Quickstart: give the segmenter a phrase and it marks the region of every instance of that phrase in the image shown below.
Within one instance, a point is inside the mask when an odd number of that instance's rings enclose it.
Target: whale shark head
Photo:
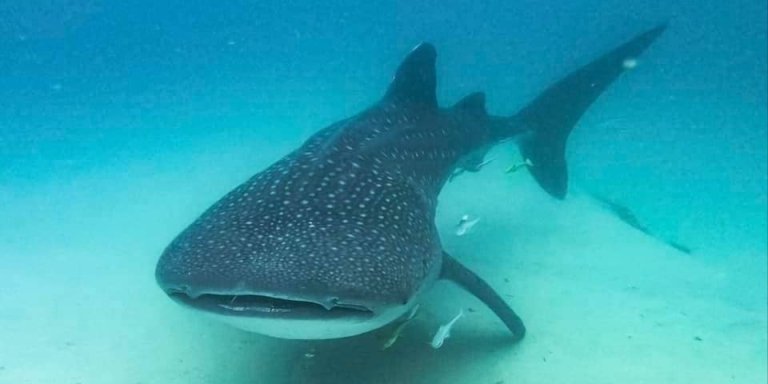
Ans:
[[[318,135],[294,153],[253,177],[215,204],[171,243],[161,257],[156,269],[157,281],[169,296],[181,304],[202,311],[243,329],[282,338],[320,339],[349,336],[379,328],[407,312],[427,283],[436,279],[440,268],[440,248],[432,219],[431,204],[374,160],[362,158],[346,159],[347,155],[324,147],[331,131]]]
[[[440,267],[441,248],[434,224],[435,196],[426,196],[407,168],[407,162],[415,160],[415,153],[396,154],[403,130],[429,126],[436,123],[440,114],[435,103],[434,49],[427,43],[416,48],[404,62],[384,99],[358,116],[337,123],[317,133],[298,149],[241,185],[215,204],[172,242],[162,255],[156,269],[156,279],[169,296],[182,304],[208,313],[244,329],[284,338],[325,338],[349,336],[378,328],[404,314],[414,305],[415,299],[428,283],[437,279]]]

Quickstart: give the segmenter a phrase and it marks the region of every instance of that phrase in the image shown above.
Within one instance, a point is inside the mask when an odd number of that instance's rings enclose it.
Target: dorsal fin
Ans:
[[[476,92],[466,96],[456,103],[453,108],[463,110],[470,114],[482,116],[487,114],[486,110],[485,105],[486,98],[484,92]]]
[[[431,108],[437,108],[436,91],[436,73],[435,69],[436,51],[434,47],[428,43],[422,43],[413,49],[400,65],[388,89],[384,99],[397,104],[416,104]]]

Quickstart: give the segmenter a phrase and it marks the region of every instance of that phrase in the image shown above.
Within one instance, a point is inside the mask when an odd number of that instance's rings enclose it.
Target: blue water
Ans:
[[[269,1],[194,1],[2,0],[0,9],[0,273],[0,377],[0,383],[172,383],[368,383],[444,383],[550,382],[558,380],[570,382],[765,382],[768,239],[768,45],[765,1],[574,1],[561,4],[533,1],[502,2],[416,1],[341,2]],[[552,81],[634,34],[667,19],[671,27],[639,61],[639,65],[610,88],[585,115],[569,141],[568,158],[576,197],[563,209],[553,206],[531,183],[508,185],[499,174],[466,179],[446,194],[440,223],[447,245],[470,255],[465,261],[486,273],[494,286],[504,285],[500,270],[509,271],[533,332],[521,345],[509,349],[490,314],[472,329],[472,321],[439,351],[424,345],[436,328],[455,312],[444,300],[427,310],[398,350],[385,355],[369,337],[318,344],[276,341],[206,322],[176,307],[153,285],[153,265],[168,242],[212,202],[328,124],[358,112],[380,98],[401,58],[418,42],[430,41],[438,48],[438,99],[446,106],[472,91],[486,91],[490,113],[511,115]],[[599,213],[589,194],[599,194],[624,203],[657,235],[691,247],[691,255],[677,254]],[[643,328],[623,316],[617,275],[648,283],[640,299],[666,331]],[[453,238],[450,229],[458,214],[470,208],[483,215],[474,237]],[[584,334],[565,326],[586,297],[605,324],[589,320]],[[596,335],[639,331],[647,332],[644,345],[596,340]],[[463,292],[440,286],[442,298],[463,303]],[[602,256],[576,263],[569,255],[593,252]],[[721,372],[714,368],[717,355],[732,353]],[[578,279],[591,271],[601,283],[593,287]],[[654,352],[674,359],[644,360]],[[680,309],[680,303],[696,303],[691,311]],[[669,328],[686,335],[676,342]]]

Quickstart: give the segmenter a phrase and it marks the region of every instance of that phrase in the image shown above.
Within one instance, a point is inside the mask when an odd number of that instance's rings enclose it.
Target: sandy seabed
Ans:
[[[715,264],[682,253],[626,225],[578,189],[564,202],[553,201],[539,191],[526,174],[503,176],[503,164],[495,164],[481,174],[466,175],[443,192],[438,219],[446,250],[486,279],[518,311],[528,326],[528,336],[518,344],[510,343],[506,329],[483,304],[449,283],[439,282],[427,297],[419,314],[391,349],[380,350],[391,328],[347,339],[323,341],[283,341],[246,333],[202,318],[166,299],[153,280],[153,264],[168,239],[163,236],[110,246],[88,244],[79,254],[76,247],[53,248],[32,258],[22,254],[4,254],[0,262],[4,274],[0,296],[0,382],[82,384],[137,383],[481,383],[767,383],[767,330],[764,269],[765,255],[726,256],[735,261]],[[438,326],[453,317],[460,307],[466,311],[442,349],[434,350],[428,344]],[[482,218],[468,235],[454,236],[453,224],[466,212]],[[145,207],[148,213],[159,207]]]

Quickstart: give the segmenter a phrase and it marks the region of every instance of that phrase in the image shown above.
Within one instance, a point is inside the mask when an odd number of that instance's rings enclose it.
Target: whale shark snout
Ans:
[[[241,329],[286,339],[322,339],[352,336],[373,330],[391,322],[409,311],[414,306],[414,300],[401,300],[388,301],[379,296],[367,297],[360,293],[349,290],[341,293],[338,289],[329,288],[301,293],[295,287],[312,287],[312,280],[287,282],[283,287],[259,288],[259,279],[252,279],[247,281],[230,278],[222,274],[209,273],[204,280],[192,273],[181,275],[172,273],[173,260],[167,263],[161,260],[156,271],[156,280],[168,297],[187,308],[200,312]]]
[[[205,284],[186,283],[182,284],[168,282],[162,273],[157,273],[157,282],[167,295],[177,303],[244,330],[275,337],[290,339],[325,339],[352,336],[377,329],[404,315],[415,305],[415,300],[403,302],[384,303],[376,298],[347,298],[330,294],[324,296],[291,294],[278,291],[249,291],[242,288],[243,284],[227,289],[207,290]]]

